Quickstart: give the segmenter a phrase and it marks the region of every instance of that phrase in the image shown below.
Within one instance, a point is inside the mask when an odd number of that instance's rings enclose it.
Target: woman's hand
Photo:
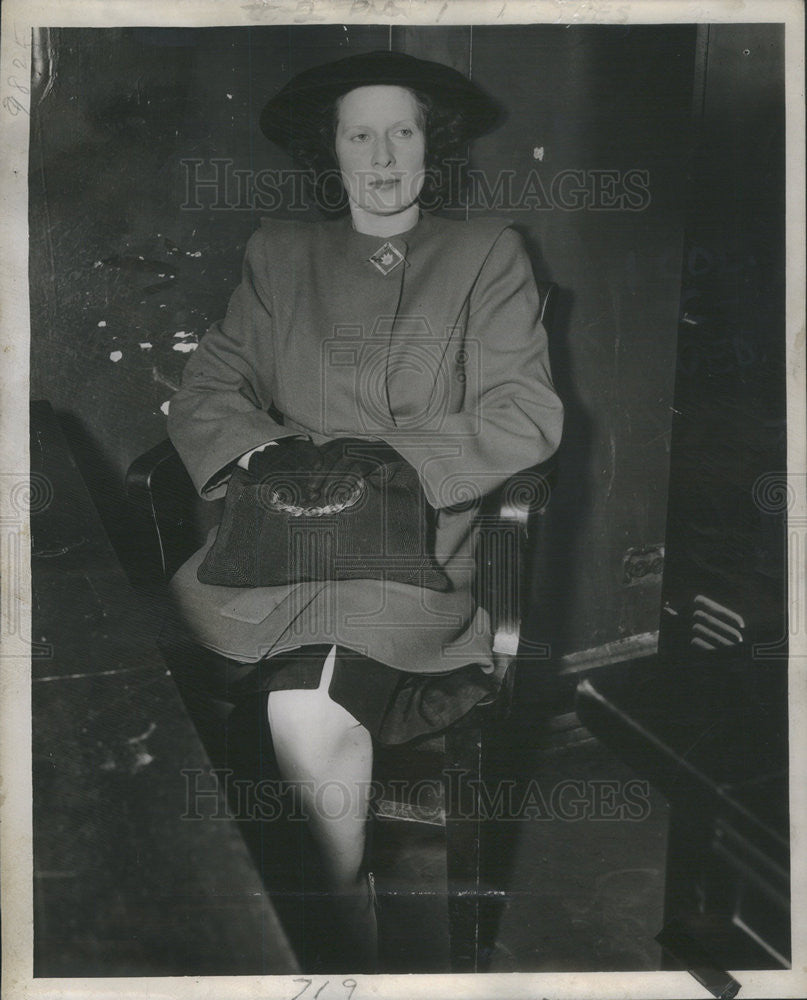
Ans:
[[[358,481],[377,473],[391,463],[401,461],[401,456],[385,442],[350,438],[335,439],[317,447],[308,438],[282,438],[274,445],[252,455],[247,470],[257,479],[273,488],[283,502],[309,507],[338,505],[346,500],[355,490]]]
[[[321,458],[320,451],[307,437],[285,437],[251,456],[248,465],[248,472],[261,482],[272,487],[284,502],[294,504],[299,503],[310,504],[317,491],[313,488]]]
[[[400,455],[383,441],[371,441],[355,438],[342,438],[327,442],[319,447],[320,461],[317,471],[310,484],[311,490],[316,498],[314,502],[320,505],[338,504],[353,493],[358,480],[365,479],[378,472],[390,464],[402,460]]]

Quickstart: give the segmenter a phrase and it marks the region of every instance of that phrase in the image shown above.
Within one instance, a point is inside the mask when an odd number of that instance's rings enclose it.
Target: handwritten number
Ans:
[[[15,77],[9,76],[7,81],[8,85],[15,87],[19,90],[24,94],[28,95],[30,93],[29,88],[24,85],[17,82]]]
[[[27,108],[17,100],[17,98],[12,96],[8,96],[2,99],[3,106],[11,115],[15,117],[22,111],[27,114],[29,113]]]
[[[305,984],[302,990],[291,999],[293,1000],[298,1000],[306,991],[312,983],[311,979],[298,978],[293,981],[299,983],[301,982]]]
[[[8,95],[3,97],[0,103],[5,110],[13,117],[17,117],[21,111],[29,116],[28,102],[23,103],[16,95]],[[6,86],[14,88],[24,95],[30,95],[30,88],[17,80],[15,76],[9,76],[6,81]],[[30,42],[20,38],[17,24],[13,22],[12,27],[15,42],[22,48],[28,49]],[[16,68],[28,72],[28,62],[23,56],[12,58],[12,63]]]
[[[349,991],[345,1000],[351,1000],[357,985],[357,980],[350,978],[342,981],[342,986]],[[312,984],[314,980],[305,978],[298,978],[293,981],[304,984],[302,989],[291,1000],[299,1000]],[[323,992],[330,984],[330,980],[325,980],[316,990],[311,999],[312,1000],[317,1000]]]

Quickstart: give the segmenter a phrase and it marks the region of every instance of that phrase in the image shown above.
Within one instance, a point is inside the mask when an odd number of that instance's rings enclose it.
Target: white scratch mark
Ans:
[[[152,342],[140,342],[139,345],[140,348],[147,351],[152,349]]]
[[[540,161],[543,161],[544,155],[544,146],[539,147],[535,146],[533,150],[533,158]]]
[[[145,669],[141,666],[136,667],[118,668],[108,670],[44,676],[34,678],[35,683],[39,683],[68,680],[118,675],[122,673],[134,672]]]
[[[179,342],[173,345],[173,350],[184,353],[188,353],[196,350],[198,346],[198,343],[191,341],[182,341],[184,342]]]
[[[156,730],[156,723],[152,722],[149,725],[147,730],[139,735],[128,738],[126,742],[131,745],[141,743],[148,739]]]
[[[175,392],[179,390],[179,386],[163,375],[156,366],[152,366],[152,377],[154,381],[167,387]]]
[[[609,429],[609,442],[610,464],[610,471],[609,478],[605,493],[606,499],[610,498],[615,477],[616,465],[616,452],[615,437],[613,429]]]
[[[170,405],[170,399],[161,404],[160,409],[164,415],[168,416]]]
[[[128,739],[126,743],[134,749],[134,756],[131,764],[130,773],[135,774],[150,764],[155,758],[146,749],[144,744],[157,728],[155,723],[151,722],[147,730],[143,733],[139,735]]]
[[[107,322],[104,320],[102,320],[98,322],[97,326],[100,328],[104,328],[107,326]]]
[[[153,756],[144,750],[139,750],[135,755],[133,762],[132,761],[131,773],[135,774],[150,764],[154,760]]]
[[[119,351],[114,351],[110,353],[109,358],[112,362],[116,363],[120,361],[123,356],[122,352],[118,350]]]

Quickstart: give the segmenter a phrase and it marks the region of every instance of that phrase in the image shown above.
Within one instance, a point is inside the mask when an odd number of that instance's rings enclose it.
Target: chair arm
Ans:
[[[550,461],[514,475],[494,494],[484,501],[478,520],[477,563],[477,599],[490,615],[494,638],[493,647],[494,655],[509,659],[515,658],[518,651],[523,604],[530,587],[526,577],[529,570],[528,546],[540,541],[541,527],[549,499],[554,462]]]
[[[127,499],[137,513],[140,524],[149,540],[149,548],[155,553],[152,559],[153,569],[150,575],[153,580],[168,578],[200,543],[198,508],[203,502],[198,497],[182,461],[170,441],[164,440],[133,461],[127,472],[125,481]]]
[[[496,516],[496,529],[502,540],[497,549],[497,556],[513,559],[510,566],[506,561],[495,575],[499,586],[495,596],[496,612],[493,623],[493,656],[511,660],[517,655],[520,637],[523,598],[522,591],[524,583],[524,565],[529,535],[528,529],[530,509],[525,497],[513,496],[507,485],[502,491]],[[504,541],[508,537],[512,540],[509,545]]]
[[[146,509],[151,507],[152,493],[154,477],[160,470],[172,465],[181,465],[181,461],[177,452],[170,440],[165,439],[134,460],[127,471],[125,480],[127,499],[136,504],[144,503]]]
[[[534,546],[540,542],[555,463],[551,461],[512,476],[496,493],[484,499],[477,522],[478,531],[476,553],[476,594],[478,603],[489,612],[493,637],[492,649],[494,660],[504,671],[501,690],[497,696],[481,704],[501,722],[510,712],[514,695],[515,675],[514,663],[519,650],[521,626],[525,600],[530,591],[528,545]]]

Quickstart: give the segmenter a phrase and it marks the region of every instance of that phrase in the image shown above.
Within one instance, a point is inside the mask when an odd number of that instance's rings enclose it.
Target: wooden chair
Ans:
[[[438,825],[445,829],[451,971],[476,971],[485,966],[485,946],[478,933],[483,889],[479,787],[486,774],[486,739],[491,730],[501,726],[510,711],[523,603],[529,593],[527,552],[539,546],[552,472],[552,462],[533,470],[526,489],[524,475],[518,476],[484,499],[479,510],[476,578],[478,602],[490,613],[494,634],[493,653],[507,664],[506,678],[497,700],[479,706],[443,734],[399,747],[377,747],[374,778],[383,789],[372,805],[379,824],[401,821]],[[180,458],[167,439],[134,461],[127,473],[127,493],[142,540],[139,584],[160,599],[172,574],[202,543],[210,527],[220,519],[222,503],[200,501]],[[225,679],[217,691],[199,683],[205,660],[218,656],[197,646],[184,651],[164,650],[185,703],[216,766],[227,766],[244,748],[233,746],[226,722],[234,705],[228,700],[227,669],[214,671]],[[435,777],[442,792],[426,803],[402,799],[401,787],[425,776]],[[539,283],[542,322],[548,326],[557,290],[553,283]],[[244,668],[232,664],[233,677]]]

